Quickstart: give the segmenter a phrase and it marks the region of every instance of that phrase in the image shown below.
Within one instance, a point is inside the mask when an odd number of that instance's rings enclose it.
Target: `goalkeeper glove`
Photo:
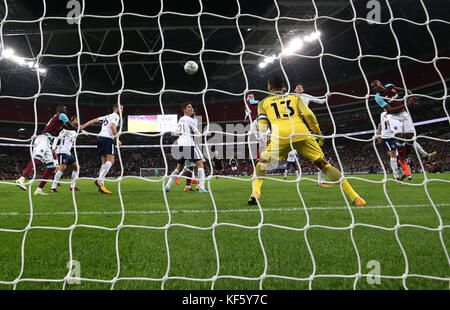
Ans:
[[[320,131],[316,134],[321,136],[319,137],[317,137],[317,141],[319,146],[322,147],[324,144],[324,140],[323,135],[321,131]]]

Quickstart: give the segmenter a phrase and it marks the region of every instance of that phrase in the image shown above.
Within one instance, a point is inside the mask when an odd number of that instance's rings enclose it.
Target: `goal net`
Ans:
[[[353,1],[281,0],[259,1],[140,1],[119,0],[110,2],[81,0],[4,1],[0,3],[1,86],[0,101],[6,112],[0,119],[0,166],[3,172],[0,187],[0,289],[95,289],[448,289],[450,281],[449,254],[450,213],[448,165],[449,138],[448,89],[450,55],[444,41],[450,22],[443,6],[433,1]],[[342,172],[339,181],[324,180],[329,187],[317,183],[318,168],[302,158],[295,158],[295,166],[283,177],[287,166],[285,157],[268,171],[256,206],[247,203],[253,190],[258,153],[253,101],[246,101],[250,92],[259,101],[275,93],[267,91],[267,82],[274,72],[282,77],[286,86],[281,96],[294,92],[299,83],[322,103],[311,102],[309,107],[316,115],[324,140],[325,160]],[[42,179],[42,164],[36,163],[31,179],[25,182],[27,192],[20,191],[11,179],[17,178],[31,158],[35,140],[55,111],[56,103],[66,104],[69,116],[78,116],[77,136],[72,152],[81,169],[76,181],[79,192],[59,188],[59,196],[34,196],[34,190]],[[183,186],[185,181],[199,179],[182,176],[182,186],[173,185],[168,192],[164,188],[177,164],[171,153],[176,137],[164,132],[129,132],[126,116],[181,114],[179,106],[189,100],[196,108],[202,140],[199,146],[205,158],[207,194]],[[373,80],[394,84],[404,105],[413,95],[422,101],[415,107],[405,106],[416,124],[414,136],[397,142],[419,143],[428,153],[423,159],[416,146],[410,156],[413,181],[403,180],[399,186],[392,178],[387,151],[378,143],[381,108],[370,85]],[[117,131],[118,145],[113,170],[104,182],[113,194],[104,196],[93,184],[102,166],[95,146],[100,126],[81,131],[80,126],[95,118],[109,114],[114,103],[124,105]],[[345,193],[345,180],[367,201],[367,206],[355,207]],[[199,65],[194,75],[185,74],[184,64],[191,59]],[[289,114],[289,103],[283,102]]]

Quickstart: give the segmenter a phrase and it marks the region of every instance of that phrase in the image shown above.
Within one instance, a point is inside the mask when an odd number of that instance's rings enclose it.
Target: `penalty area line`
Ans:
[[[67,212],[37,212],[33,213],[33,216],[42,215],[76,215],[74,214],[83,215],[120,215],[123,211],[81,211],[76,213],[72,211]],[[217,210],[218,213],[231,213],[260,212],[260,208],[255,208],[253,209],[231,209]],[[125,214],[167,214],[168,210],[162,210],[134,211],[131,210],[123,212]],[[344,206],[332,206],[330,207],[307,207],[307,211],[324,210],[348,210],[348,207]],[[264,209],[263,207],[262,212],[275,212],[298,211],[304,211],[304,208],[270,208]],[[212,210],[170,210],[171,214],[182,213],[215,213],[216,211]],[[352,207],[352,210],[381,209],[391,209],[392,207],[388,205],[377,205],[379,206],[374,206]],[[419,204],[415,205],[395,205],[394,208],[417,208],[432,207],[432,204]],[[0,212],[0,216],[30,216],[30,213],[10,212]],[[436,207],[450,206],[450,204],[435,204]]]

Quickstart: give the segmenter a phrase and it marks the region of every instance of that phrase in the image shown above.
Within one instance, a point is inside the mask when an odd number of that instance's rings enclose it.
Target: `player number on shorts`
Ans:
[[[295,111],[290,105],[291,100],[286,100],[288,101],[281,101],[280,104],[282,104],[286,105],[286,109],[290,110],[289,111],[289,114],[283,114],[283,117],[291,117],[295,115]],[[273,102],[271,105],[274,109],[277,119],[280,119],[281,117],[278,107],[277,103]]]

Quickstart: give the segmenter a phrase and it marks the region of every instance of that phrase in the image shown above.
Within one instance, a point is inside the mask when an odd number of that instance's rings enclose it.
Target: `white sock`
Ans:
[[[42,188],[38,187],[38,189],[37,187],[35,191],[39,193],[43,192],[42,191]]]
[[[326,177],[326,173],[324,173],[321,169],[318,173],[318,184],[321,184],[325,182]]]
[[[300,175],[299,170],[295,170],[296,176],[298,177]]]
[[[103,164],[100,169],[99,171],[99,175],[98,180],[100,181],[103,170],[104,170],[105,164]]]
[[[418,144],[416,140],[414,143],[414,146],[422,156],[423,157],[427,157],[428,155],[428,153],[423,149],[419,143]]]
[[[391,156],[390,161],[391,170],[393,171],[394,178],[396,178],[396,180],[399,176],[398,175],[398,169],[397,158],[392,158]]]
[[[288,170],[286,168],[284,175],[285,179],[287,176]]]
[[[52,189],[56,189],[57,186],[59,181],[63,174],[64,173],[59,170],[58,170],[55,175],[53,181],[51,188]]]
[[[75,186],[76,181],[75,180],[78,176],[78,174],[76,170],[74,170],[72,171],[71,180],[72,178],[71,184],[71,188],[74,188]]]
[[[204,189],[205,187],[205,173],[204,168],[198,168],[199,185],[200,189]]]
[[[103,185],[106,176],[112,166],[112,163],[110,161],[106,161],[104,165],[101,167],[103,167],[103,171],[101,168],[100,177],[99,175],[99,180]]]
[[[20,181],[24,181],[25,179],[22,175],[19,179]]]
[[[180,171],[177,169],[175,169],[172,173],[170,178],[169,179],[168,183],[165,185],[170,188],[170,187],[175,180],[178,175],[179,175]]]

